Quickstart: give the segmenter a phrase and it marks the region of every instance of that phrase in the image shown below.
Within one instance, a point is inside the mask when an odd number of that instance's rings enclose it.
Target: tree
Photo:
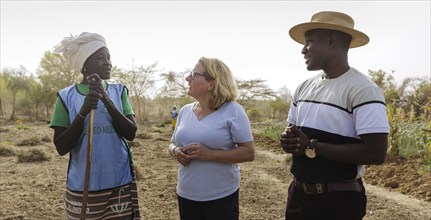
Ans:
[[[259,79],[243,80],[239,80],[239,78],[236,82],[238,89],[239,94],[238,97],[238,102],[244,106],[246,106],[253,100],[264,100],[277,97],[276,96],[276,95],[273,90],[272,90],[265,84],[265,80]]]
[[[415,116],[418,116],[425,113],[425,117],[429,115],[426,115],[431,113],[424,108],[427,106],[429,107],[431,103],[431,84],[430,80],[425,77],[424,78],[420,78],[416,77],[417,78],[410,78],[409,83],[410,82],[408,89],[410,89],[407,93],[405,100],[406,100],[405,106],[405,110],[409,112],[409,110],[414,112]]]
[[[286,87],[288,86],[284,86],[280,88],[277,92],[278,96],[276,97],[278,98],[289,103],[291,102],[292,96],[291,91]]]
[[[50,52],[51,51],[46,51],[42,59],[41,60],[39,68],[35,71],[41,81],[43,80],[43,86],[49,87],[52,91],[58,91],[68,86],[78,82],[82,78],[82,74],[74,70],[71,66],[65,59],[62,55]]]
[[[0,118],[3,118],[4,116],[4,110],[3,106],[5,103],[4,104],[4,99],[6,96],[8,92],[7,87],[7,79],[5,74],[2,73],[4,72],[0,72]]]
[[[394,70],[393,72],[389,74],[384,71],[380,70],[376,71],[369,70],[369,75],[372,81],[378,85],[382,90],[384,94],[386,103],[398,103],[402,101],[401,98],[403,94],[404,90],[399,90],[396,86],[395,80],[393,76]],[[405,82],[408,84],[408,81]]]
[[[47,97],[45,89],[46,88],[41,85],[43,84],[38,83],[35,79],[31,78],[29,81],[29,86],[30,84],[29,90],[26,95],[26,102],[24,107],[28,109],[29,110],[33,110],[36,120],[39,120],[39,109],[41,105],[48,102],[47,98],[51,98],[52,99],[51,97]],[[29,116],[31,117],[31,112],[29,112]],[[53,101],[49,103],[53,104]],[[47,118],[50,115],[46,115]],[[34,108],[31,107],[34,106]]]
[[[291,93],[289,89],[285,86],[284,86],[277,91],[278,95],[275,99],[275,100],[270,101],[270,106],[272,110],[272,117],[276,119],[282,120],[286,120],[288,112],[290,108],[291,97]]]
[[[172,71],[169,71],[166,73],[159,74],[164,82],[164,84],[159,91],[157,96],[165,97],[178,98],[182,98],[186,96],[187,96],[188,88],[188,83],[186,80],[187,75],[190,73],[190,70],[184,70],[186,71],[177,73]]]
[[[19,91],[25,91],[29,89],[28,75],[27,77],[28,71],[22,66],[18,67],[20,68],[14,68],[4,69],[1,74],[6,76],[7,80],[7,88],[11,91],[12,95],[12,112],[10,118],[10,120],[14,120],[15,118],[16,104],[17,95]]]
[[[55,103],[56,97],[56,93],[60,90],[68,86],[78,82],[82,75],[82,74],[75,71],[62,55],[46,51],[42,59],[41,60],[39,68],[36,71],[36,73],[40,82],[40,88],[38,88],[38,94],[42,101],[43,102],[39,103],[45,106],[45,110],[46,118],[49,118],[49,111]]]
[[[145,101],[146,95],[150,95],[150,89],[154,87],[155,83],[154,75],[158,72],[157,68],[158,62],[154,62],[148,66],[140,66],[138,67],[133,64],[130,67],[130,69],[126,69],[116,68],[113,71],[112,76],[117,81],[127,86],[129,90],[130,94],[136,98],[137,106],[138,117],[141,118],[141,113],[145,106]],[[143,107],[141,111],[141,98],[144,100]]]
[[[381,70],[377,71],[373,71],[369,70],[369,74],[372,81],[376,83],[382,90],[384,94],[386,103],[391,103],[395,109],[399,107],[403,108],[404,112],[413,112],[414,116],[418,116],[424,113],[427,114],[427,111],[422,107],[427,105],[427,103],[431,103],[431,83],[427,77],[421,78],[418,77],[414,78],[409,77],[409,78],[404,79],[399,87],[396,86],[394,77]]]
[[[169,71],[165,73],[160,74],[161,79],[160,80],[163,84],[158,91],[155,100],[158,104],[160,109],[159,110],[159,118],[163,120],[167,119],[171,120],[170,113],[174,104],[178,109],[182,106],[193,101],[192,97],[188,96],[188,89],[189,87],[186,78],[190,73],[190,68],[178,73],[177,72]]]

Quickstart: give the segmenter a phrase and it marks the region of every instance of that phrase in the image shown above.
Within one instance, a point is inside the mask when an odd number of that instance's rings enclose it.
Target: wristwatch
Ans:
[[[305,150],[305,154],[307,157],[312,159],[316,157],[317,155],[315,150],[315,146],[317,145],[318,140],[316,139],[312,139],[310,140],[310,144]]]

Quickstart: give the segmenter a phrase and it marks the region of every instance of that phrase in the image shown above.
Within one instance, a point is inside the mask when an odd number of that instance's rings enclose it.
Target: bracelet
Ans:
[[[172,155],[175,159],[176,158],[176,154],[175,151],[177,147],[178,149],[178,146],[175,146],[172,151]]]
[[[79,113],[81,112],[78,112],[78,114],[81,118],[85,119],[86,118]]]

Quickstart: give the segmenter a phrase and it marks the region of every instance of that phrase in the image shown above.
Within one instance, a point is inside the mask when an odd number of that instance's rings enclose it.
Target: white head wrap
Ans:
[[[64,57],[67,61],[73,68],[77,72],[81,73],[85,62],[89,56],[90,56],[99,49],[103,47],[107,47],[104,37],[96,33],[83,32],[79,36],[75,36],[65,37],[59,45],[54,48],[54,53],[62,53]]]

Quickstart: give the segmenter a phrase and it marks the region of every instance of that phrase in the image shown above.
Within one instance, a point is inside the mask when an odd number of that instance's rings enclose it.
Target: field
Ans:
[[[47,124],[37,123],[12,124],[2,121],[0,131],[0,219],[64,219],[64,209],[63,198],[68,160],[68,155],[62,157],[58,155],[52,142],[53,130],[49,128]],[[419,159],[407,159],[392,157],[388,157],[384,165],[367,167],[365,179],[368,199],[366,219],[371,220],[404,219],[427,220],[431,219],[431,174],[420,170]],[[177,162],[168,155],[167,148],[171,134],[170,127],[147,127],[143,126],[139,128],[137,137],[133,143],[134,149],[134,160],[138,172],[140,204],[144,220],[161,219],[165,220],[178,219],[178,212],[175,192],[177,169]],[[256,161],[241,164],[240,215],[241,220],[267,219],[271,220],[284,219],[284,210],[287,197],[287,188],[292,178],[289,171],[289,156],[282,152],[277,142],[255,134]]]

